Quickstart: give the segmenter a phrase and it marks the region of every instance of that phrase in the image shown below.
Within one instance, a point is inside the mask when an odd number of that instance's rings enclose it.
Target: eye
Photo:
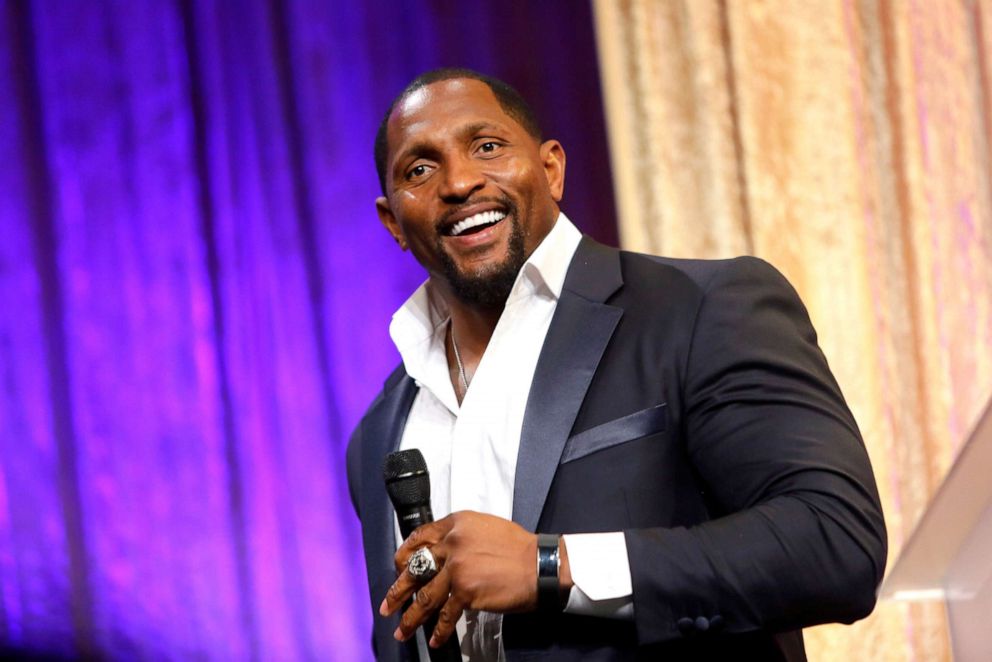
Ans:
[[[502,144],[498,142],[490,140],[488,140],[479,144],[478,148],[478,152],[484,154],[493,154],[497,152],[502,148]]]
[[[406,174],[406,179],[411,180],[416,179],[422,177],[428,173],[429,169],[427,164],[419,163],[421,164],[417,164],[408,170]]]

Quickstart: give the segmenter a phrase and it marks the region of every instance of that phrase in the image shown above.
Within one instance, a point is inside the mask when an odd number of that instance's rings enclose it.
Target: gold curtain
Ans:
[[[889,526],[891,567],[992,391],[992,150],[992,0],[593,0],[623,244],[628,249],[675,256],[722,257],[745,253],[764,257],[784,272],[806,301],[826,353],[862,429],[873,462]],[[943,606],[885,602],[855,626],[822,626],[805,631],[811,660],[942,660],[951,656]]]

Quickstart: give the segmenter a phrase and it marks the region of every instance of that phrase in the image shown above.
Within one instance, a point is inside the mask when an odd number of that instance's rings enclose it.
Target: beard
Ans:
[[[507,214],[507,219],[511,224],[506,257],[502,262],[486,267],[479,272],[468,274],[461,272],[448,254],[438,245],[443,274],[455,296],[464,303],[487,308],[503,308],[519,272],[526,261],[523,232],[517,219],[516,207],[511,204]]]

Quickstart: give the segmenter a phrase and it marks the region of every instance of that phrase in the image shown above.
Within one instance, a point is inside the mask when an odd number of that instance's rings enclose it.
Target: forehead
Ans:
[[[424,86],[408,94],[391,114],[387,126],[387,137],[391,156],[409,140],[428,141],[433,137],[441,138],[468,124],[485,122],[504,127],[509,130],[523,130],[513,118],[506,114],[493,92],[485,83],[472,79],[449,79]]]

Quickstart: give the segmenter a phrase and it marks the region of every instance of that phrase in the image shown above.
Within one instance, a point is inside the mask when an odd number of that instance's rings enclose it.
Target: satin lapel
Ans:
[[[398,380],[390,379],[382,399],[367,415],[362,424],[362,477],[361,512],[363,545],[369,576],[372,580],[370,589],[380,595],[371,595],[375,610],[395,576],[393,557],[396,545],[393,511],[383,483],[380,478],[382,464],[386,454],[398,448],[409,411],[418,389],[414,380],[402,373]]]
[[[622,284],[618,252],[584,238],[573,259],[537,365],[523,421],[514,487],[513,520],[529,531],[535,530],[564,447],[593,376],[608,343],[622,315],[622,309],[602,303]]]

